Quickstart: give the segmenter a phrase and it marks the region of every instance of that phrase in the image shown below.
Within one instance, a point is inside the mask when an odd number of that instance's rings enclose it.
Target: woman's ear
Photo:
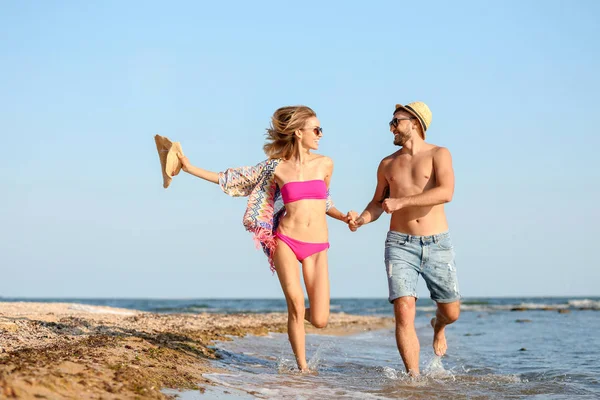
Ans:
[[[301,130],[297,130],[294,132],[294,136],[295,135],[297,139],[301,140],[302,138],[302,132]]]

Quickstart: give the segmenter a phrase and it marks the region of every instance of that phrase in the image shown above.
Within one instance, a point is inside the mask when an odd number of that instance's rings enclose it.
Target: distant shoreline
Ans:
[[[202,373],[215,372],[209,361],[217,357],[210,346],[217,340],[229,340],[229,336],[264,335],[270,332],[286,332],[286,313],[232,314],[158,314],[127,309],[68,303],[8,302],[0,301],[0,397],[13,398],[64,398],[101,396],[106,399],[132,399],[136,398],[163,399],[170,397],[160,392],[164,388],[198,390],[213,383],[202,377]],[[393,326],[393,318],[370,316],[355,316],[342,313],[331,314],[329,326],[321,331],[307,325],[307,333],[319,333],[333,335],[351,334],[369,330],[383,329]]]
[[[45,299],[7,298],[0,300],[0,304],[9,302],[22,303],[75,303],[83,305],[120,308],[124,309],[163,314],[196,314],[200,313],[221,314],[243,314],[286,313],[286,304],[284,298],[272,299],[211,299],[207,298],[187,299],[134,299],[98,298],[78,299],[74,298],[66,299]],[[583,297],[529,297],[525,298],[511,297],[466,297],[461,300],[461,312],[527,311],[554,311],[563,312],[587,310],[600,311],[600,297],[587,296]],[[331,314],[344,313],[354,315],[392,316],[392,308],[386,298],[331,298]],[[435,303],[428,298],[419,298],[417,302],[417,313],[423,312],[428,313],[435,312]]]

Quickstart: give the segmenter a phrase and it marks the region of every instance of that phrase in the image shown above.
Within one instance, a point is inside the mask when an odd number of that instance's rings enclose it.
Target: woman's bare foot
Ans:
[[[437,356],[442,356],[446,353],[447,349],[447,344],[445,336],[445,326],[440,328],[441,327],[436,327],[436,319],[435,317],[431,319],[431,325],[434,330],[433,346],[434,352]]]
[[[303,369],[301,367],[299,370],[300,374],[313,375],[318,375],[318,374],[317,370],[315,370],[311,369],[307,367]]]

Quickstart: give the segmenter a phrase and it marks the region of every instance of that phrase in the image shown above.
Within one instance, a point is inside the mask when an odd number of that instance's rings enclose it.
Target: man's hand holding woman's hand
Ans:
[[[346,217],[346,221],[350,230],[354,233],[358,228],[364,224],[364,219],[358,215],[358,213],[354,211],[349,211]]]

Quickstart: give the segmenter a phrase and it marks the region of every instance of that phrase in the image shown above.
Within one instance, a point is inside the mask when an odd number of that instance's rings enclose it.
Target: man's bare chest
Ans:
[[[435,183],[435,172],[433,166],[433,159],[430,157],[407,157],[399,156],[391,160],[387,166],[385,172],[386,179],[392,190],[395,188],[399,189],[406,188],[421,188],[423,189]]]

